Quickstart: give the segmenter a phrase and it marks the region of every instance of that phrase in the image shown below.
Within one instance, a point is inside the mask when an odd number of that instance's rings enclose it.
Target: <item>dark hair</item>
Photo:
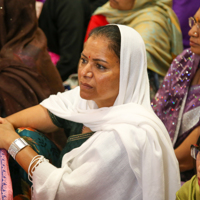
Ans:
[[[118,26],[114,25],[108,25],[106,26],[101,26],[94,29],[90,32],[89,37],[94,36],[103,36],[110,40],[110,44],[109,42],[108,47],[111,51],[112,49],[116,55],[120,60],[120,51],[121,41],[121,37],[120,32]]]
[[[200,135],[199,137],[196,144],[200,147]]]

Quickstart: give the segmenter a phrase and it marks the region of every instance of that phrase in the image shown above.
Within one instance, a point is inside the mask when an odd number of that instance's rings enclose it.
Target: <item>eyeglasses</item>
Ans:
[[[195,159],[196,159],[198,154],[200,151],[198,146],[192,145],[191,146],[191,156]]]
[[[199,29],[200,27],[200,25],[197,17],[196,20],[194,17],[190,17],[189,20],[189,25],[191,29],[195,24],[197,25],[197,29]]]

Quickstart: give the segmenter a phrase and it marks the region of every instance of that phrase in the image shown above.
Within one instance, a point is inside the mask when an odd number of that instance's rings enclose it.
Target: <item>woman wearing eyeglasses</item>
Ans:
[[[180,25],[182,33],[183,41],[183,45],[184,49],[189,48],[190,46],[189,42],[190,44],[189,38],[190,40],[188,33],[190,29],[190,28],[187,22],[189,17],[193,16],[196,12],[198,8],[199,6],[200,8],[200,1],[198,0],[174,0],[172,1],[173,5],[173,7],[172,5],[173,10],[176,14],[179,20]]]
[[[173,61],[169,70],[160,88],[152,102],[152,106],[155,112],[165,125],[170,135],[175,151],[179,163],[181,174],[181,180],[186,181],[190,179],[194,174],[193,168],[194,168],[191,156],[190,155],[190,145],[196,143],[197,140],[200,134],[200,65],[200,10],[199,8],[194,16],[189,18],[189,24],[191,28],[189,32],[190,40],[190,44],[191,48],[185,50]]]
[[[176,194],[176,200],[196,200],[200,199],[200,136],[199,138],[196,145],[191,145],[191,155],[196,161],[196,170],[197,174],[192,177],[191,180],[186,182]]]

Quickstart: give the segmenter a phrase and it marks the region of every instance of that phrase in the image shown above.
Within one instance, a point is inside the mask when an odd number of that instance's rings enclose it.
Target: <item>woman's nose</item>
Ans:
[[[197,28],[197,24],[195,24],[189,31],[188,33],[190,37],[198,37],[199,35],[199,29]]]
[[[90,63],[86,63],[88,64],[84,66],[82,70],[82,75],[85,77],[91,78],[93,75],[92,71],[92,67],[91,67]]]

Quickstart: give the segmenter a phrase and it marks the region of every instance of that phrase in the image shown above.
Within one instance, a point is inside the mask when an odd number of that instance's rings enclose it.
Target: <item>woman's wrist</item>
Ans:
[[[14,140],[11,144],[8,149],[8,153],[15,159],[16,155],[23,149],[28,146],[30,145],[22,138],[18,138]]]
[[[8,138],[6,142],[5,140],[5,147],[4,147],[8,152],[8,150],[11,145],[16,139],[21,138],[15,131],[15,134],[11,135],[10,134]]]

